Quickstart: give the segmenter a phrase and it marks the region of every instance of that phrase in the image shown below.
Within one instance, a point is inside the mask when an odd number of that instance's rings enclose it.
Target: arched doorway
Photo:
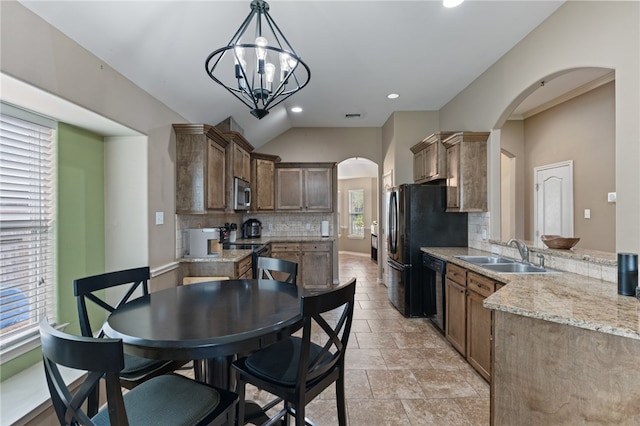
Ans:
[[[360,254],[366,256],[372,256],[372,230],[375,239],[377,235],[377,224],[379,220],[379,207],[378,164],[368,159],[360,157],[351,157],[338,164],[338,245],[338,251]]]
[[[574,162],[574,222],[575,236],[581,237],[581,248],[611,252],[615,251],[615,202],[608,202],[608,193],[615,191],[615,71],[603,68],[579,68],[564,71],[545,77],[522,92],[506,110],[496,127],[500,129],[500,153],[501,175],[501,196],[500,221],[496,223],[501,231],[500,239],[504,241],[512,237],[524,239],[535,245],[539,244],[539,236],[534,233],[534,197],[536,189],[534,168],[570,160]]]

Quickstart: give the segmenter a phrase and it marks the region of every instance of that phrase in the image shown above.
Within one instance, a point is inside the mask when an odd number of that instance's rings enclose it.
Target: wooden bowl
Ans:
[[[542,242],[549,248],[556,249],[570,249],[576,245],[580,240],[580,238],[564,237],[557,235],[542,235],[541,238]]]

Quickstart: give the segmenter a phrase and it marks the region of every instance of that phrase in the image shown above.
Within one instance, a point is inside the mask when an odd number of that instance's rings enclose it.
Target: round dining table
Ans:
[[[230,369],[230,364],[236,355],[250,352],[266,346],[292,333],[300,327],[301,321],[300,300],[303,292],[296,285],[272,280],[249,279],[205,282],[162,290],[130,301],[112,312],[103,327],[106,337],[123,339],[125,353],[152,359],[175,360],[194,360],[201,370],[196,370],[196,377],[216,386],[232,390],[235,384]]]

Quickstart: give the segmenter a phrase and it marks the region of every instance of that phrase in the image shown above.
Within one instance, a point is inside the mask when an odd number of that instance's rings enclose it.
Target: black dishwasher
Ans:
[[[446,304],[445,297],[445,276],[446,262],[443,260],[425,253],[423,253],[423,287],[425,291],[432,295],[430,302],[431,304],[431,312],[436,312],[429,317],[434,324],[440,332],[444,333],[445,327],[445,308]]]

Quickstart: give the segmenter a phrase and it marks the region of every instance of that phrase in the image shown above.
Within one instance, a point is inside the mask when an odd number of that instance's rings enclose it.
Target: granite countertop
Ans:
[[[282,237],[268,237],[245,239],[237,239],[233,244],[263,244],[283,242],[331,242],[335,241],[335,237],[307,236],[284,236]],[[237,262],[252,254],[252,250],[246,249],[224,249],[220,256],[198,257],[183,257],[178,259],[179,262]]]
[[[494,279],[507,285],[486,299],[483,304],[490,309],[596,331],[640,340],[640,303],[635,297],[618,295],[616,283],[601,280],[567,272],[548,274],[499,274],[454,257],[462,255],[493,255],[492,253],[465,247],[454,248],[424,247],[421,251]]]

